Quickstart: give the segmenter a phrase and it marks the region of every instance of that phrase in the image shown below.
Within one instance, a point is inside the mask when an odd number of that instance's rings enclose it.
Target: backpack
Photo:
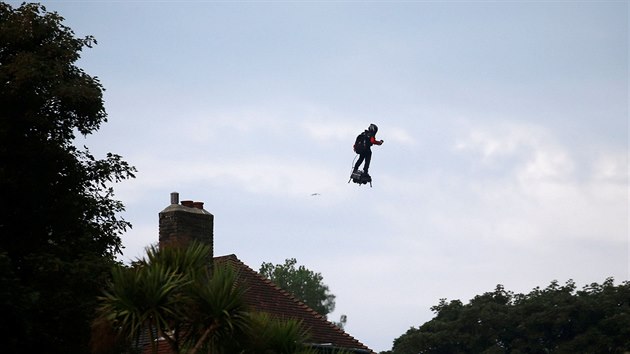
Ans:
[[[363,132],[356,137],[354,146],[353,147],[354,152],[358,154],[361,154],[365,152],[369,149],[370,143],[370,139],[367,134]]]

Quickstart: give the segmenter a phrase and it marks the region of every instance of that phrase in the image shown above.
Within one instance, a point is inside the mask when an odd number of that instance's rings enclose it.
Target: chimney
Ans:
[[[212,253],[213,247],[213,222],[214,216],[203,208],[203,202],[196,202],[188,200],[179,203],[179,193],[175,192],[170,194],[171,204],[159,213],[159,243],[160,247],[175,246],[180,247],[184,247],[194,240],[209,245]]]

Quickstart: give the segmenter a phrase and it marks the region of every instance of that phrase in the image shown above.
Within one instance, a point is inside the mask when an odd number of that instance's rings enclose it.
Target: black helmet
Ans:
[[[368,132],[372,134],[372,135],[376,135],[377,131],[378,131],[378,127],[374,124],[370,124],[370,126],[368,128]]]

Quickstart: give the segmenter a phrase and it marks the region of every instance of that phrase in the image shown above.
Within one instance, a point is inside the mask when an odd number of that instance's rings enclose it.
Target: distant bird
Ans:
[[[311,196],[318,196],[322,194],[319,193],[312,193]]]

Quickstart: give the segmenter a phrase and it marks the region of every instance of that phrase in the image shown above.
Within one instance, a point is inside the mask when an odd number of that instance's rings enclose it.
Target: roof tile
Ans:
[[[280,318],[290,318],[302,320],[303,325],[310,331],[311,341],[315,344],[323,344],[350,349],[358,349],[372,353],[373,351],[324,317],[296,298],[290,293],[280,288],[268,279],[256,272],[237,258],[234,254],[214,258],[215,263],[229,263],[238,273],[238,280],[247,290],[245,294],[245,300],[247,304],[258,311],[265,312]]]
[[[303,324],[310,334],[311,345],[322,348],[342,348],[349,351],[376,354],[372,350],[318,313],[286,291],[282,289],[268,279],[256,272],[237,258],[234,254],[214,258],[215,264],[229,264],[238,274],[237,282],[246,288],[245,297],[245,303],[257,311],[265,312],[278,318],[293,319],[301,320]],[[158,341],[158,354],[171,354],[170,348],[165,341]],[[145,345],[143,354],[151,354],[151,345]]]

